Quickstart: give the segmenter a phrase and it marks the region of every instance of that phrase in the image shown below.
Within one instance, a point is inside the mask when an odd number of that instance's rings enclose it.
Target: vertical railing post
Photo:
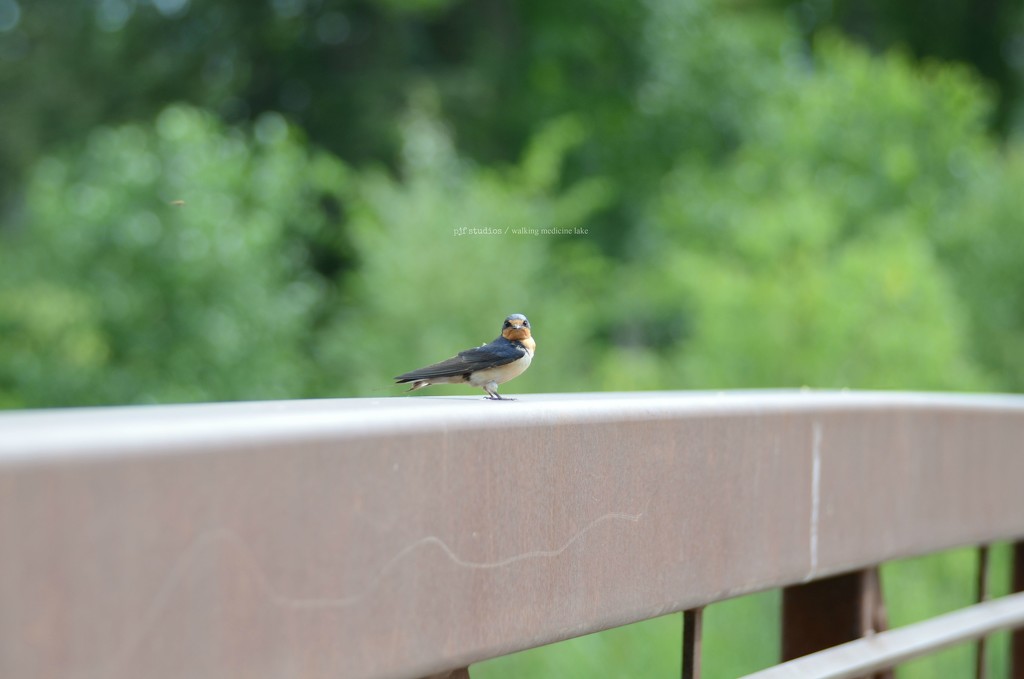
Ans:
[[[980,603],[989,599],[989,573],[990,549],[988,545],[981,545],[978,549],[978,566],[976,586],[976,600]],[[986,638],[983,636],[978,639],[976,646],[975,671],[976,679],[986,679]]]
[[[783,588],[782,660],[786,661],[857,639],[883,629],[886,625],[878,568],[837,575],[800,585]],[[890,679],[893,672],[887,670],[873,675],[876,679]]]
[[[1024,627],[1011,632],[1011,666],[1010,675],[1011,679],[1024,679]],[[1013,592],[1024,592],[1024,540],[1014,543],[1013,548],[1012,579],[1011,588]]]
[[[470,679],[469,668],[462,668],[460,669],[452,670],[443,672],[426,677],[425,679]]]
[[[702,608],[683,611],[683,637],[682,668],[681,675],[682,679],[700,679],[701,665]]]

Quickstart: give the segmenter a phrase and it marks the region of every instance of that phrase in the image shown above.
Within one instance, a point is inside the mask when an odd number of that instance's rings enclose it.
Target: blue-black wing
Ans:
[[[505,365],[522,358],[527,354],[526,349],[517,342],[513,342],[503,337],[499,337],[489,344],[463,351],[453,358],[395,377],[396,382],[401,383],[430,378],[466,375],[476,371]]]

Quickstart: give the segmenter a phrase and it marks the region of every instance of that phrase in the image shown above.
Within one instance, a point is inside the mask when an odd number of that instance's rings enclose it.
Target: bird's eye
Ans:
[[[506,321],[503,326],[505,328],[507,328],[511,326],[510,322]]]
[[[526,327],[530,327],[530,326],[529,322],[524,320],[523,324],[525,328]]]

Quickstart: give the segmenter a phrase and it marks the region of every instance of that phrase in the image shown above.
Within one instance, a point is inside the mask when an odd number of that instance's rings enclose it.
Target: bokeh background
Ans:
[[[781,387],[996,391],[1024,390],[1024,107],[1024,4],[1019,0],[559,0],[0,0],[0,409],[398,394],[389,377],[495,337],[506,313],[528,313],[540,347],[533,367],[506,392]],[[477,668],[482,677],[675,676],[680,619],[672,617],[495,661]],[[731,676],[774,662],[778,594],[767,593],[714,606],[706,619],[705,676]],[[971,602],[975,555],[962,551],[885,567],[885,586],[894,623],[906,622]],[[908,665],[904,677],[966,676],[973,664],[969,647]],[[990,648],[996,667],[1005,662],[1005,638]],[[998,549],[997,574],[1006,570],[1006,550]]]

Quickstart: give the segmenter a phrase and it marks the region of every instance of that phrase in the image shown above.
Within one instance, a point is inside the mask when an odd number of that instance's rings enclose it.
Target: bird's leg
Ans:
[[[489,400],[516,400],[511,398],[507,398],[500,396],[497,390],[497,384],[494,382],[490,382],[483,386],[483,389],[490,395],[486,398]]]

